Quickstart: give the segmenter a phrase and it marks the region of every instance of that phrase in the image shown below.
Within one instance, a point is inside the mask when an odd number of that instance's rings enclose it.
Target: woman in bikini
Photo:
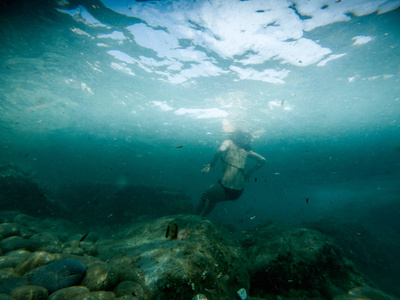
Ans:
[[[208,215],[214,208],[217,202],[235,200],[239,198],[243,192],[245,180],[249,178],[251,174],[263,166],[265,162],[265,158],[251,150],[250,144],[253,137],[248,133],[239,130],[232,133],[229,139],[223,142],[217,151],[211,163],[205,166],[205,167],[202,171],[203,175],[211,170],[220,158],[223,165],[223,176],[217,183],[209,187],[203,194],[196,210],[196,213],[202,216]],[[245,173],[244,170],[246,162],[248,157],[249,157],[257,161],[256,165]]]

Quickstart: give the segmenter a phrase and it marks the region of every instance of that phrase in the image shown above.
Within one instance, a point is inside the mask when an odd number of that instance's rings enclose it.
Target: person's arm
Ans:
[[[229,148],[230,144],[230,140],[225,140],[218,149],[215,154],[211,162],[204,167],[201,172],[203,173],[203,174],[208,172],[214,167],[217,162],[221,157],[224,152]]]
[[[254,167],[247,171],[247,172],[245,175],[245,179],[247,180],[251,175],[252,174],[259,169],[265,164],[266,160],[264,157],[252,151],[250,151],[248,157],[257,161],[256,165]]]

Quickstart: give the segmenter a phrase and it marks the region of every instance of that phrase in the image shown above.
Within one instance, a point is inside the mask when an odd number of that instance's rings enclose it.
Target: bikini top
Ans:
[[[227,165],[235,168],[243,172],[244,170],[244,168],[241,168],[231,164],[227,162],[221,157],[222,164],[223,163]]]

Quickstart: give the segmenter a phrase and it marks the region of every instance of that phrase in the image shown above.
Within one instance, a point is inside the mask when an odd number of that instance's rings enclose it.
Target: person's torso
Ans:
[[[248,151],[238,147],[232,142],[231,142],[230,146],[224,154],[221,159],[223,164],[223,171],[224,173],[221,179],[221,184],[225,187],[238,190],[242,190],[244,187],[244,170],[248,154]]]

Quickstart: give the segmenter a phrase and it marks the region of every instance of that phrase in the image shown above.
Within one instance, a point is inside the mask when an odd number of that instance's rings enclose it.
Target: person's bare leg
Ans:
[[[214,208],[217,202],[224,201],[225,199],[225,193],[223,187],[219,184],[215,184],[210,187],[204,192],[196,209],[196,214],[203,216],[203,217],[208,215]]]

